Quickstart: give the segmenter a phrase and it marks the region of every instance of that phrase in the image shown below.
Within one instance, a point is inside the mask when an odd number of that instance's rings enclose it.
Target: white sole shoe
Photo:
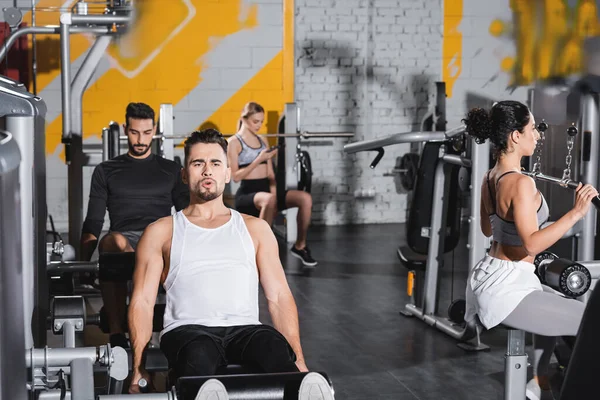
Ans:
[[[229,396],[225,387],[219,380],[215,379],[209,379],[201,386],[194,400],[229,400]]]
[[[290,251],[290,254],[295,257],[301,260],[302,264],[307,267],[316,267],[318,264],[318,262],[316,261],[312,263],[308,262],[307,262],[299,255],[295,253]]]
[[[320,374],[315,372],[309,372],[303,379],[301,383],[298,395],[298,400],[334,400],[334,392],[328,381]]]

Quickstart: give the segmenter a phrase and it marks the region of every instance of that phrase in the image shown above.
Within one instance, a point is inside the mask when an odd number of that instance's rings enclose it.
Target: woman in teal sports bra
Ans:
[[[576,199],[573,208],[551,225],[541,228],[548,218],[549,212],[544,196],[537,190],[534,179],[520,173],[522,157],[533,155],[539,137],[534,118],[527,106],[517,101],[502,101],[495,104],[489,112],[480,108],[472,109],[464,120],[467,132],[479,145],[489,139],[494,149],[496,164],[485,176],[481,188],[481,202],[480,211],[482,232],[488,237],[492,237],[492,245],[487,255],[474,267],[469,276],[466,292],[467,301],[466,320],[470,321],[477,315],[487,330],[501,324],[532,333],[534,338],[533,379],[527,383],[526,393],[529,400],[554,399],[549,383],[548,369],[557,336],[576,336],[585,307],[582,302],[564,297],[550,288],[541,284],[534,272],[534,257],[554,244],[589,211],[592,198],[599,194],[591,185],[580,185],[576,191]]]

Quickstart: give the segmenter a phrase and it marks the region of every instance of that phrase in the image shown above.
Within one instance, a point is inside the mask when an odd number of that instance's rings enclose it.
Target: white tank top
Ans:
[[[160,336],[182,325],[194,324],[208,326],[229,326],[259,324],[258,287],[259,283],[254,244],[242,216],[236,210],[231,210],[231,218],[222,226],[212,229],[203,228],[191,223],[181,210],[174,215],[169,271],[163,286],[166,292],[166,303],[163,329]]]

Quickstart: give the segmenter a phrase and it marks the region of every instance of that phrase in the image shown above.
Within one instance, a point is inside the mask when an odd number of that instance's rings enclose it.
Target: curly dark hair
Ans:
[[[510,133],[516,130],[522,133],[524,128],[530,121],[530,109],[524,104],[517,101],[506,100],[498,102],[492,106],[489,112],[482,108],[474,108],[469,111],[466,118],[461,121],[466,125],[466,132],[475,139],[476,143],[481,144],[489,139],[494,147],[496,156],[506,152],[508,148],[508,137]]]

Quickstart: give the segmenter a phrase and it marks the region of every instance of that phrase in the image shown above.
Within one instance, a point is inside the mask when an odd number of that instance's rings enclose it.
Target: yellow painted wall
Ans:
[[[102,129],[111,119],[123,123],[125,108],[129,101],[140,101],[150,104],[157,112],[160,103],[173,103],[177,113],[177,104],[202,82],[203,57],[210,52],[219,41],[234,33],[255,28],[259,25],[258,4],[247,5],[241,0],[169,0],[167,8],[164,0],[146,0],[138,3],[144,6],[139,11],[139,19],[128,34],[118,39],[110,48],[108,52],[111,68],[89,87],[84,96],[83,103],[84,115],[83,119],[84,139],[100,135]],[[234,133],[235,123],[244,104],[248,101],[257,101],[265,107],[268,115],[279,115],[286,101],[293,101],[293,0],[281,0],[282,23],[281,32],[283,45],[281,51],[262,69],[206,120],[197,120],[198,128],[209,121],[215,124],[225,133]],[[38,93],[43,97],[45,89],[60,76],[60,51],[58,35],[38,35],[38,70],[37,83]],[[63,148],[60,142],[62,121],[60,117],[47,121],[47,153],[55,154]],[[86,35],[71,35],[71,60],[74,61],[90,48],[93,38]],[[37,25],[58,24],[59,13],[38,11],[36,15]],[[40,0],[38,7],[59,7],[65,0]],[[60,110],[60,102],[53,98],[48,103],[49,109]],[[272,116],[263,130],[276,131]],[[30,15],[25,15],[24,21],[30,22]],[[189,132],[175,132],[182,135]]]

